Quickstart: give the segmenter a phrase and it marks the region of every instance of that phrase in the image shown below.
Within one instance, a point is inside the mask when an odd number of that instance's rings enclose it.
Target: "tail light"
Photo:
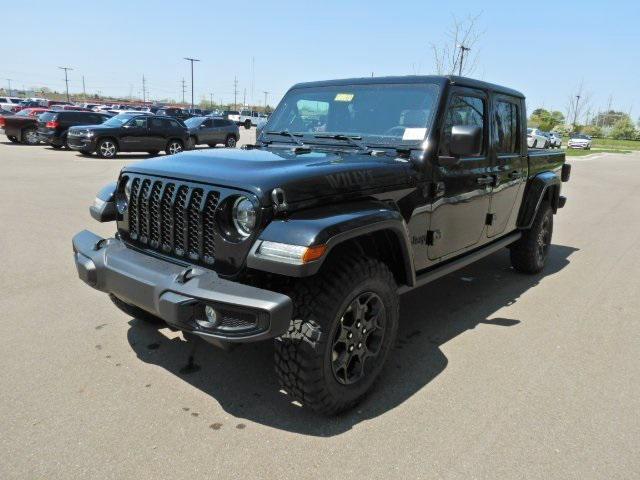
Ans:
[[[5,118],[0,116],[0,127],[4,127],[5,125]]]
[[[53,129],[58,128],[59,124],[59,122],[55,121],[48,121],[46,124],[46,128],[50,128]]]

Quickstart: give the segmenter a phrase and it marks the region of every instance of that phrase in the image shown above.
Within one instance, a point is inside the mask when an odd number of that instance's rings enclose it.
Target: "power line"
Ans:
[[[201,60],[197,59],[188,57],[184,57],[184,59],[190,62],[191,66],[191,110],[193,113],[194,107],[194,62],[198,62]]]
[[[70,101],[69,92],[68,80],[68,76],[67,74],[68,70],[73,70],[72,68],[68,67],[57,67],[60,69],[64,70],[65,74],[66,95],[67,101],[68,102]]]

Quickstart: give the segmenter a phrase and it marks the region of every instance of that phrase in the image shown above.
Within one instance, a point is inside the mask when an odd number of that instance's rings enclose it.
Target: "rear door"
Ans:
[[[485,224],[489,206],[492,180],[489,174],[490,161],[488,135],[489,124],[488,119],[489,105],[486,93],[475,89],[457,87],[451,89],[441,133],[438,164],[434,172],[434,180],[438,193],[432,206],[428,239],[428,257],[433,260],[464,251],[480,244],[486,239]],[[467,157],[457,158],[452,157],[449,150],[452,126],[480,126],[483,133],[483,143],[480,151]]]
[[[488,221],[487,236],[493,237],[513,228],[515,224],[515,217],[517,212],[513,212],[517,199],[521,196],[525,177],[527,164],[526,149],[522,146],[523,140],[524,119],[522,115],[522,107],[523,103],[521,99],[497,94],[492,101],[492,161],[491,174],[494,179],[494,184],[491,196],[490,214]]]

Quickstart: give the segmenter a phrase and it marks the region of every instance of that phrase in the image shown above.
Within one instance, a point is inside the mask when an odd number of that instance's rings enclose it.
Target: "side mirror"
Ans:
[[[449,150],[451,155],[455,157],[462,157],[480,154],[482,147],[482,129],[477,126],[467,126],[457,125],[452,127]]]

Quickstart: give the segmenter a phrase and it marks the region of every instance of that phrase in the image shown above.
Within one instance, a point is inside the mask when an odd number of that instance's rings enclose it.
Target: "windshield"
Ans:
[[[102,125],[110,127],[117,127],[121,126],[137,115],[125,114],[121,114],[113,117],[108,120],[102,124]]]
[[[586,135],[582,134],[573,134],[571,138],[574,139],[588,139],[588,137]]]
[[[289,91],[285,96],[269,119],[265,132],[274,131],[287,131],[312,136],[344,135],[361,137],[368,145],[378,144],[383,145],[414,144],[422,142],[431,127],[440,89],[436,84],[377,84],[306,87]]]
[[[202,121],[204,120],[204,117],[193,117],[184,121],[184,122],[188,128],[193,128],[199,126]]]

